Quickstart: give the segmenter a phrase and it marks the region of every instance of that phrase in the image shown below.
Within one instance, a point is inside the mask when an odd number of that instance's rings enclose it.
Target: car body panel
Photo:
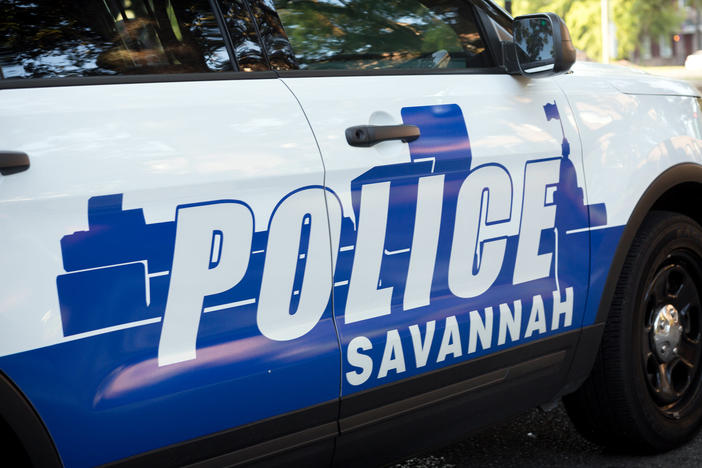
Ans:
[[[680,90],[681,96],[622,93],[612,81],[586,73],[581,76],[577,71],[557,78],[557,82],[567,95],[575,116],[583,146],[583,157],[588,195],[591,200],[605,203],[608,211],[607,225],[600,230],[592,230],[591,287],[584,324],[591,324],[595,322],[600,304],[600,297],[608,275],[612,259],[621,235],[641,197],[657,177],[671,167],[686,162],[702,164],[702,147],[699,104],[686,87]],[[650,75],[628,73],[624,75],[628,82],[648,86]],[[655,79],[664,82],[664,78]]]
[[[608,82],[619,91],[626,94],[645,95],[678,96],[684,96],[699,97],[702,93],[688,82],[673,79],[648,73],[644,71],[629,67],[591,62],[578,62],[573,66],[571,74],[580,79],[591,77],[600,82]]]
[[[587,291],[587,262],[582,255],[589,247],[588,213],[578,135],[566,98],[552,79],[530,80],[503,75],[284,78],[303,106],[324,156],[327,186],[340,198],[346,216],[335,277],[335,314],[344,356],[342,396],[431,371],[581,326]],[[344,139],[345,128],[357,125],[390,125],[399,123],[417,125],[423,134],[415,143],[383,142],[371,148],[353,148]],[[606,217],[605,205],[590,207],[600,225]],[[548,224],[557,226],[557,239],[545,231]],[[520,323],[508,333],[506,327],[513,319]],[[477,235],[479,247],[465,240]],[[363,228],[364,212],[367,217],[370,228]],[[337,89],[347,90],[341,97],[333,91]]]
[[[330,306],[330,288],[322,282],[310,283],[324,299],[316,327],[294,343],[271,341],[258,332],[257,313],[271,219],[285,220],[300,209],[318,211],[316,237],[306,234],[309,252],[316,241],[324,274],[331,270],[323,180],[323,166],[311,132],[296,101],[281,82],[275,79],[158,84],[139,84],[0,91],[3,145],[30,154],[32,170],[0,179],[0,215],[7,223],[0,236],[4,245],[23,246],[5,251],[2,293],[3,341],[0,368],[23,390],[45,422],[67,466],[99,464],[284,413],[338,399],[339,353]],[[224,273],[239,276],[218,290],[208,290],[193,320],[166,306],[189,302],[188,291],[197,289],[199,277],[211,278],[225,258],[235,267]],[[210,253],[211,231],[204,247],[211,264],[192,263],[187,254],[198,249],[185,235],[201,223],[220,232],[220,251]],[[231,212],[242,233],[234,235],[218,215]],[[165,327],[171,313],[176,350],[168,349]],[[182,351],[196,354],[179,360],[177,353]],[[281,113],[269,114],[272,105]],[[267,399],[268,405],[251,404]],[[303,234],[302,218],[297,221]]]

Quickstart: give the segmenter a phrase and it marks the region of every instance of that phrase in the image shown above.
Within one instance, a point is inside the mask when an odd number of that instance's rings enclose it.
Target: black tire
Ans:
[[[658,211],[648,214],[636,236],[625,261],[618,281],[598,354],[591,374],[579,390],[563,399],[567,412],[580,433],[592,441],[619,450],[641,453],[649,453],[667,451],[684,443],[695,435],[702,420],[702,329],[700,325],[702,313],[702,229],[692,218],[669,212]]]

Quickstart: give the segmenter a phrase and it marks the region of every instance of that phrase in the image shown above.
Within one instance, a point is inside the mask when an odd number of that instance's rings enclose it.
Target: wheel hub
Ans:
[[[678,354],[678,348],[683,332],[683,327],[680,322],[680,315],[677,309],[671,304],[666,304],[660,308],[655,317],[652,330],[653,334],[654,348],[659,359],[663,362],[671,362]]]

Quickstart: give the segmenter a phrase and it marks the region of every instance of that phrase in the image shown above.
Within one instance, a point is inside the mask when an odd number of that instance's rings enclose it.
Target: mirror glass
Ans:
[[[514,41],[517,46],[518,54],[518,58],[524,72],[529,73],[534,73],[553,69],[555,61],[555,54],[552,23],[547,17],[534,17],[532,18],[521,18],[514,22]]]

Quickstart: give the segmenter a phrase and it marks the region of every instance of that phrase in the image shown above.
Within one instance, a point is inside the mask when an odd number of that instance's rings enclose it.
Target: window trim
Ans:
[[[230,57],[230,63],[232,66],[234,72],[239,72],[241,71],[237,60],[232,38],[226,23],[219,0],[209,0],[209,3],[215,17],[217,23],[222,33],[222,37],[228,54]]]
[[[282,78],[323,77],[375,76],[399,76],[446,75],[502,75],[506,72],[500,67],[482,67],[484,68],[448,69],[384,69],[362,70],[286,70],[272,71]]]
[[[506,72],[502,66],[503,62],[503,55],[501,49],[502,45],[498,38],[493,26],[489,24],[490,18],[487,12],[481,7],[477,6],[475,2],[471,1],[477,26],[481,34],[486,47],[491,57],[493,62],[499,68]]]
[[[511,29],[511,25],[513,21],[513,17],[502,8],[491,0],[468,0],[497,22],[505,24],[501,25],[507,29]]]
[[[498,23],[500,26],[504,27],[500,22],[487,11],[480,7],[474,4],[477,20],[480,24],[480,27],[484,34],[486,46],[490,51],[494,62],[498,64],[504,64],[503,44],[498,35],[492,22]],[[506,74],[507,72],[503,69]]]
[[[267,48],[263,40],[260,27],[252,8],[251,2],[247,0],[242,0],[243,5],[244,4],[249,16],[250,21],[254,26],[258,43],[261,48],[262,53],[265,60],[266,67],[270,70],[272,70],[270,59]],[[226,32],[227,36],[231,36],[228,28],[226,28]],[[220,0],[213,0],[218,2]]]
[[[36,88],[71,86],[106,85],[133,84],[156,83],[188,82],[221,81],[252,79],[273,79],[278,77],[275,71],[265,71],[239,72],[231,71],[194,73],[127,75],[79,77],[46,78],[12,79],[0,80],[0,90],[9,89]]]

